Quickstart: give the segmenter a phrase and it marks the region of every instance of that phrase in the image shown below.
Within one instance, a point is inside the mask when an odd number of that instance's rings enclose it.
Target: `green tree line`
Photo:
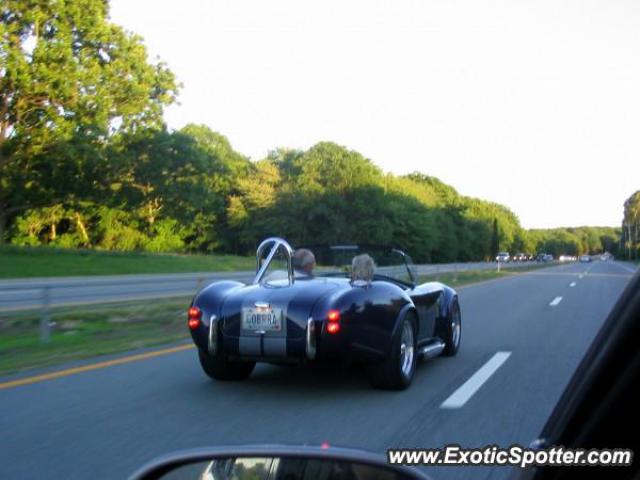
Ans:
[[[420,262],[468,261],[492,258],[498,250],[578,254],[617,250],[621,230],[591,227],[528,231],[522,228],[516,215],[505,206],[460,195],[453,187],[420,172],[399,176],[386,173],[359,153],[330,142],[319,143],[304,151],[279,148],[257,162],[235,151],[224,136],[203,125],[189,125],[178,131],[168,131],[162,120],[163,108],[175,101],[180,87],[165,64],[150,62],[141,38],[108,21],[108,4],[100,0],[6,0],[0,12],[0,241],[19,245],[166,252],[208,252],[251,253],[260,240],[269,235],[285,236],[294,244],[349,242],[381,243],[402,246]],[[637,214],[634,239],[637,247]]]
[[[621,232],[622,237],[621,241],[625,256],[629,259],[636,260],[640,257],[640,189],[629,197],[624,203],[624,214]]]

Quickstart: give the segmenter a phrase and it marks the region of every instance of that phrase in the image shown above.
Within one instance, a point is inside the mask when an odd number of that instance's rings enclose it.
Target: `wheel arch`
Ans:
[[[391,333],[391,339],[395,338],[398,333],[401,326],[404,320],[407,316],[411,316],[413,319],[416,338],[418,338],[419,332],[419,324],[417,311],[415,305],[411,302],[404,305],[399,311],[395,321],[393,329]]]
[[[436,336],[443,338],[446,331],[446,322],[448,322],[449,314],[454,304],[459,302],[458,294],[455,290],[449,287],[445,286],[439,303],[439,308],[435,331]]]

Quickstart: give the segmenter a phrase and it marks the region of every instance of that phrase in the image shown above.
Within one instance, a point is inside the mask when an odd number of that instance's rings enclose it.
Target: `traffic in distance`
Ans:
[[[506,251],[497,253],[495,261],[499,263],[520,262],[552,262],[556,259],[552,254],[544,253],[539,253],[536,255],[519,252],[513,255]],[[599,255],[588,255],[584,254],[579,256],[564,254],[558,256],[557,261],[562,263],[567,262],[574,262],[579,261],[583,263],[590,262],[596,259],[603,261],[613,260],[614,256],[606,252]]]

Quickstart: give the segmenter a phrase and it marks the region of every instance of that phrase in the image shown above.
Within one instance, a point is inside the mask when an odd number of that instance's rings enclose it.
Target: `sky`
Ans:
[[[164,116],[169,127],[176,130],[189,123],[202,123],[228,137],[234,149],[257,161],[276,147],[306,149],[320,141],[332,141],[362,153],[385,171],[400,174],[418,171],[440,178],[463,194],[501,203],[515,211],[525,228],[621,224],[623,202],[640,186],[640,1],[607,1],[513,0],[481,2],[475,0],[409,1],[321,1],[111,0],[111,20],[142,36],[153,60],[165,61],[183,85],[178,104],[168,108]]]

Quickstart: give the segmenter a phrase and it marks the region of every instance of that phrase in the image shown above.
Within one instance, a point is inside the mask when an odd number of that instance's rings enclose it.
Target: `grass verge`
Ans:
[[[486,271],[472,271],[453,273],[455,272],[450,272],[421,276],[419,281],[423,282],[438,281],[454,287],[489,280],[506,276],[513,275],[513,273],[502,271],[498,272],[495,270],[488,270]]]
[[[71,361],[95,357],[101,355],[166,344],[189,338],[186,323],[186,311],[190,298],[176,298],[170,300],[135,302],[60,309],[52,311],[52,328],[50,342],[46,344],[41,343],[39,333],[39,313],[11,314],[11,318],[3,317],[0,313],[0,376],[32,369],[57,365]]]
[[[113,252],[89,250],[75,250],[40,247],[23,247],[5,246],[0,248],[0,278],[50,277],[55,276],[129,274],[179,273],[186,272],[213,271],[251,270],[255,267],[255,258],[229,255],[197,255],[155,254],[136,252]]]

